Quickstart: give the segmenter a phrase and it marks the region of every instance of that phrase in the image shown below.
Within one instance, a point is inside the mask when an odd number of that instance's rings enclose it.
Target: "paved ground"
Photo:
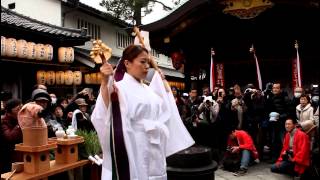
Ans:
[[[232,172],[225,171],[221,169],[218,169],[215,173],[215,180],[292,180],[293,178],[289,176],[273,173],[270,170],[271,164],[265,163],[266,162],[262,162],[260,163],[249,167],[248,173],[246,175],[238,177],[234,176]]]

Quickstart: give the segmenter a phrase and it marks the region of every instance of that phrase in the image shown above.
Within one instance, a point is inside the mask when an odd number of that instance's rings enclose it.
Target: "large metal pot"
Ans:
[[[198,179],[205,180],[214,180],[214,172],[217,168],[217,163],[214,161],[212,159],[211,149],[207,147],[201,146],[193,146],[170,156],[167,159],[167,172],[169,180],[200,180]]]

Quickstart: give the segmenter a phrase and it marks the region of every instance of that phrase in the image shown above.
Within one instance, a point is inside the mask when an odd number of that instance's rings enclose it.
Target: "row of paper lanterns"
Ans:
[[[37,72],[37,83],[39,84],[52,85],[81,85],[82,83],[82,72],[80,71],[73,71],[69,70],[65,71],[48,71],[40,70],[38,71]],[[100,84],[101,82],[102,77],[101,73],[89,73],[84,75],[84,78],[85,84]]]
[[[185,88],[185,83],[181,82],[168,81],[168,83],[171,87],[174,86],[178,88],[180,90],[184,90]]]
[[[37,82],[38,84],[55,85],[53,84],[60,85],[64,85],[62,84],[69,85],[80,85],[82,82],[82,72],[80,71],[73,71],[69,70],[65,71],[46,71],[41,70],[37,71]]]
[[[85,84],[100,84],[102,79],[102,74],[100,73],[88,73],[90,74],[85,74],[84,76]]]
[[[33,42],[26,42],[28,41],[22,39],[18,40],[17,40],[13,38],[7,38],[3,36],[1,36],[1,56],[14,57],[29,59],[33,59],[47,61],[51,61],[53,58],[53,46],[49,44],[37,44]],[[74,60],[74,49],[71,47],[59,47],[58,52],[58,61],[62,63],[72,63]]]

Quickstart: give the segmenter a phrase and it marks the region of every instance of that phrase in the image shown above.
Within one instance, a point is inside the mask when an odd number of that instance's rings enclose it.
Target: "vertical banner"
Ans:
[[[296,87],[299,87],[298,72],[297,63],[297,59],[295,59],[297,58],[293,59],[292,64],[292,86],[294,90]]]
[[[215,54],[214,50],[211,48],[211,58],[210,73],[210,91],[212,92],[214,91],[215,83],[216,85],[215,78],[215,69],[213,57]]]
[[[224,64],[220,63],[217,63],[216,65],[217,79],[216,83],[220,85],[220,86],[224,88],[225,87],[224,72]]]
[[[256,69],[257,79],[258,85],[260,90],[262,90],[262,81],[260,69],[258,59],[255,52],[254,46],[252,45],[249,51],[252,53],[253,53],[254,59],[255,59]]]
[[[299,48],[298,43],[299,42],[295,41],[296,56],[297,57],[293,59],[292,64],[292,81],[293,89],[297,87],[302,87],[302,83],[301,72],[300,60],[298,48]]]

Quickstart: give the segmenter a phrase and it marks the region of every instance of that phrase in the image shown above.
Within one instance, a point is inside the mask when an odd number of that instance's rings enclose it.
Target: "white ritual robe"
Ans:
[[[124,140],[128,155],[131,180],[163,180],[167,179],[166,168],[166,157],[190,146],[195,143],[184,126],[178,112],[171,92],[166,92],[163,85],[160,75],[156,72],[151,82],[150,86],[140,83],[130,75],[125,73],[123,80],[116,82],[120,104],[120,111],[121,111]],[[110,121],[112,117],[111,104],[106,108],[101,94],[99,94],[92,116],[92,122],[98,134],[103,151],[102,180],[112,180],[112,169],[110,147]],[[109,88],[110,93],[112,81],[110,77]]]

